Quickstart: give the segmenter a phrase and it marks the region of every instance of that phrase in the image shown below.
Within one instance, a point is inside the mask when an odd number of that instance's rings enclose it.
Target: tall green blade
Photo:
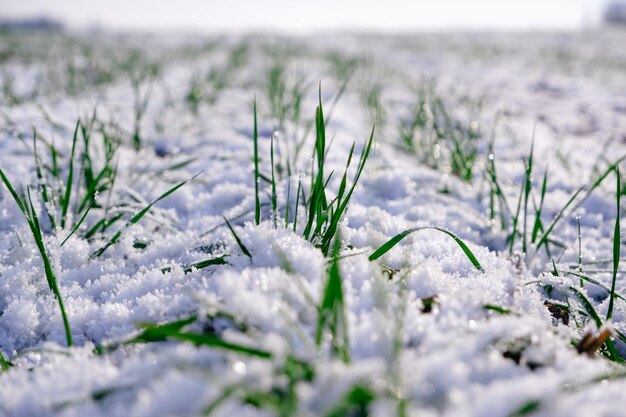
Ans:
[[[260,178],[259,171],[258,141],[257,114],[256,97],[253,104],[254,118],[253,136],[254,150],[254,165],[255,199],[255,222],[258,226],[260,223],[260,210],[259,187]]]
[[[621,188],[621,178],[619,168],[617,165],[615,169],[616,179],[616,216],[613,241],[613,268],[612,279],[609,303],[607,314],[607,321],[612,318],[615,295],[615,289],[620,257],[620,247],[621,243],[620,232],[620,196],[622,191]]]
[[[77,122],[74,132],[72,145],[69,162],[68,176],[66,182],[66,189],[63,197],[61,200],[61,228],[65,227],[66,220],[68,208],[70,203],[71,193],[73,181],[73,163],[75,152],[76,146],[79,127],[81,126],[80,119]]]
[[[49,287],[56,297],[60,310],[65,329],[67,345],[72,347],[73,343],[73,340],[62,297],[59,290],[55,274],[50,260],[44,244],[39,221],[37,216],[31,199],[30,190],[27,189],[30,214],[29,225],[33,234],[34,239],[40,253],[44,266],[44,270]]]
[[[41,190],[42,199],[47,212],[50,222],[52,230],[56,230],[56,222],[54,217],[52,213],[48,209],[48,205],[50,201],[50,197],[48,193],[48,188],[45,180],[43,176],[40,164],[40,159],[37,150],[37,133],[36,129],[33,129],[33,150],[35,162],[35,166],[36,174]]]

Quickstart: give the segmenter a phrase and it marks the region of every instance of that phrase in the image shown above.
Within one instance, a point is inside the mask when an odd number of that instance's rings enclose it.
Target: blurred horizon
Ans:
[[[180,0],[175,3],[165,0],[111,0],[107,2],[86,2],[78,0],[22,0],[17,2],[0,4],[0,15],[2,20],[17,20],[39,18],[55,19],[72,29],[86,29],[95,28],[129,31],[254,32],[255,31],[301,33],[328,31],[372,31],[393,32],[416,31],[450,31],[457,30],[480,31],[576,30],[600,26],[603,9],[612,1],[603,0],[388,0],[384,2],[369,0],[319,0],[313,3],[279,0],[261,2],[252,0],[233,0],[216,4],[191,0]]]

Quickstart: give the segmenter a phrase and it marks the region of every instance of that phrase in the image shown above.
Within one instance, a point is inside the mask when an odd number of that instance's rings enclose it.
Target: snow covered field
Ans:
[[[623,268],[615,262],[623,252],[616,216],[622,192],[616,168],[626,152],[626,32],[605,30],[571,34],[328,35],[298,38],[263,36],[190,37],[94,34],[0,33],[0,167],[4,175],[0,197],[0,416],[266,416],[622,416],[626,407],[626,298]],[[370,260],[375,250],[406,229],[428,226],[406,236],[379,258]],[[354,143],[354,154],[343,185],[344,170]],[[255,155],[254,98],[257,118],[257,159]],[[258,206],[255,189],[255,164],[258,168]],[[60,299],[69,325],[65,329]],[[371,151],[367,145],[375,123]]]

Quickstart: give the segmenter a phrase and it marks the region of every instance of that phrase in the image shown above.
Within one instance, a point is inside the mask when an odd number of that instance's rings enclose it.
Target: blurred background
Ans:
[[[248,32],[252,31],[308,33],[318,31],[386,31],[504,30],[511,31],[542,30],[574,30],[598,27],[606,22],[623,24],[626,20],[626,0],[388,0],[384,1],[366,0],[319,0],[312,2],[285,0],[258,1],[254,0],[207,1],[177,0],[109,0],[105,2],[86,2],[82,0],[23,0],[0,2],[0,20],[6,25],[61,25],[80,29],[98,27],[110,29],[150,31],[163,30],[217,32]]]

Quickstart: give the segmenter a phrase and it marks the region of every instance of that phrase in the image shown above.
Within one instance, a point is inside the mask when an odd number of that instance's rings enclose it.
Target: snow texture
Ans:
[[[498,176],[512,212],[515,208],[529,150],[534,137],[534,188],[528,221],[531,228],[545,168],[549,173],[542,217],[546,228],[572,194],[626,152],[626,86],[624,32],[606,30],[592,33],[504,35],[333,35],[291,39],[268,36],[197,37],[96,34],[6,34],[1,78],[5,93],[0,105],[0,166],[16,187],[38,188],[31,142],[33,127],[38,130],[40,159],[50,163],[45,143],[56,146],[64,179],[77,118],[88,120],[94,114],[122,140],[115,161],[118,176],[112,192],[102,192],[97,201],[123,213],[124,221],[175,184],[200,172],[199,176],[160,202],[100,257],[91,256],[124,222],[86,240],[83,234],[101,218],[105,209],[94,208],[79,231],[61,246],[70,229],[52,231],[39,194],[33,195],[76,345],[68,349],[58,305],[45,279],[42,261],[25,219],[4,185],[0,191],[0,353],[14,365],[0,375],[0,416],[165,416],[200,415],[225,392],[232,392],[211,411],[216,416],[277,416],[277,409],[247,401],[242,392],[269,392],[287,383],[280,370],[289,356],[311,364],[315,377],[297,382],[296,416],[328,416],[357,384],[376,394],[367,408],[371,416],[508,416],[525,407],[535,416],[621,416],[626,408],[626,381],[617,378],[595,383],[594,378],[623,374],[623,367],[596,355],[579,354],[572,344],[596,325],[578,311],[586,311],[569,289],[573,285],[588,296],[603,321],[610,303],[607,290],[566,273],[579,271],[577,215],[581,223],[583,271],[610,288],[615,210],[615,181],[613,173],[580,205],[566,212],[551,236],[565,247],[551,246],[552,257],[532,246],[524,256],[519,239],[510,255],[505,231],[489,217],[488,143],[493,134]],[[342,245],[340,268],[345,300],[350,363],[333,356],[326,338],[319,350],[315,342],[318,308],[329,266],[321,251],[301,235],[307,212],[299,206],[297,233],[292,232],[298,179],[307,197],[315,130],[308,127],[314,119],[319,80],[327,123],[327,173],[335,169],[328,188],[337,191],[351,144],[358,155],[376,121],[374,149],[340,226]],[[478,123],[478,155],[470,183],[459,178],[450,170],[448,149],[406,148],[398,129],[410,119],[420,91],[430,85],[460,121]],[[122,342],[136,335],[139,323],[160,323],[217,312],[224,312],[242,327],[225,320],[219,331],[222,339],[273,352],[273,361],[180,342],[132,344],[98,356],[93,347]],[[257,95],[261,173],[270,176],[270,136],[276,131],[278,213],[271,213],[269,184],[261,180],[262,224],[254,225],[253,125],[252,100]],[[128,71],[115,66],[128,51],[141,51],[141,60],[158,62],[160,73],[140,84],[140,94],[149,97],[140,123],[142,146],[138,152],[131,146],[136,99]],[[267,87],[271,67],[284,62],[288,101],[292,85],[303,85],[300,124],[273,114]],[[412,226],[441,226],[457,234],[475,254],[485,271],[476,270],[452,238],[430,228],[411,234],[379,260],[370,263],[367,256],[394,235]],[[626,334],[626,304],[617,298],[613,315],[613,328]],[[185,272],[185,266],[224,254],[228,263]],[[570,304],[569,323],[556,317],[545,302]],[[97,165],[105,163],[100,131],[92,133]],[[221,217],[228,218],[251,257],[245,255]],[[626,293],[622,271],[617,276],[616,293]],[[626,344],[615,337],[617,353],[626,358]],[[193,110],[193,83],[198,82],[199,105]],[[243,63],[231,63],[238,47],[242,49]],[[285,205],[290,204],[290,225],[285,227]],[[508,310],[509,315],[485,308],[486,304]],[[295,146],[304,137],[301,153],[295,158]],[[552,276],[552,258],[561,274]],[[334,101],[347,78],[346,91]]]

